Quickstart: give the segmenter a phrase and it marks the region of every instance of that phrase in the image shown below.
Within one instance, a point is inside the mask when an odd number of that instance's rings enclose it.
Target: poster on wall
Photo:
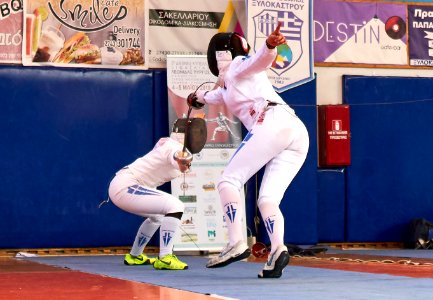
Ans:
[[[277,92],[282,92],[291,88],[307,82],[314,78],[313,66],[312,35],[312,0],[300,0],[295,2],[289,1],[272,0],[266,1],[253,1],[249,0],[247,6],[248,16],[248,41],[252,49],[253,53],[265,45],[265,40],[281,22],[280,32],[285,36],[287,43],[277,47],[278,54],[272,66],[268,71],[268,76]]]
[[[315,0],[314,9],[314,44],[315,62],[370,64],[408,65],[407,55],[406,14],[406,5],[374,2],[352,2],[333,0]]]
[[[22,41],[23,37],[22,28],[23,10],[22,1],[18,0],[12,1],[0,1],[0,63],[9,63],[14,64],[21,63],[21,57]]]
[[[87,67],[141,69],[146,69],[146,63],[144,57],[145,42],[144,37],[144,0],[103,0],[99,1],[87,0],[24,0],[24,33],[22,53],[23,65],[50,65],[68,67]]]
[[[224,105],[207,105],[199,110],[192,110],[191,117],[205,119],[207,127],[207,139],[204,149],[199,153],[193,155],[191,171],[171,181],[172,194],[180,199],[185,205],[185,210],[181,222],[181,229],[176,241],[174,249],[191,251],[212,250],[219,251],[228,243],[227,229],[217,187],[218,180],[225,167],[241,142],[241,122],[229,112]],[[169,101],[169,116],[170,128],[177,118],[186,117],[188,109],[186,98],[190,93],[200,89],[207,90],[212,90],[215,86],[217,78],[210,73],[206,56],[200,56],[168,55],[167,60],[167,78]],[[243,219],[245,227],[244,231],[246,240],[246,221],[244,215]]]
[[[409,36],[410,34],[409,47],[409,62],[411,66],[433,66],[433,6],[421,6],[409,5],[408,10]]]
[[[167,55],[206,55],[209,42],[213,35],[219,32],[230,32],[235,31],[243,35],[242,24],[245,20],[245,2],[242,0],[188,0],[179,1],[165,0],[147,0],[146,5],[146,38],[146,52],[148,56],[149,68],[166,68],[166,63]]]

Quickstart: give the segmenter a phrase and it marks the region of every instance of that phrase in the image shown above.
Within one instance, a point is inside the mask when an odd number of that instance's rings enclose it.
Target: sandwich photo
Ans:
[[[88,44],[80,47],[74,51],[71,55],[72,60],[76,63],[96,64],[100,64],[101,62],[101,52],[99,47],[93,44]]]
[[[100,50],[98,46],[91,44],[88,36],[83,32],[78,32],[65,41],[62,49],[58,52],[56,56],[53,60],[53,62],[58,63],[69,63],[73,61],[76,63],[85,63],[100,64]]]

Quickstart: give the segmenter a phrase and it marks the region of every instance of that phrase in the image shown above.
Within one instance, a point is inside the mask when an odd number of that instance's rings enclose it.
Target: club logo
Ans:
[[[142,195],[157,196],[161,194],[159,192],[154,190],[148,189],[139,185],[134,185],[130,187],[128,187],[127,193],[137,195]]]
[[[165,231],[163,234],[163,242],[164,246],[167,246],[171,240],[172,238],[171,234],[169,233],[171,232]]]
[[[138,243],[139,247],[141,247],[146,244],[146,243],[148,239],[148,237],[143,235],[142,234],[139,238]]]
[[[275,221],[269,217],[265,220],[265,226],[267,230],[270,234],[272,234],[274,230],[274,223]]]
[[[226,210],[226,214],[232,224],[234,221],[236,216],[236,212],[237,210],[232,204],[228,204],[228,206],[227,204],[225,208]]]
[[[281,23],[280,32],[285,36],[287,43],[277,47],[277,56],[274,62],[273,62],[271,70],[279,76],[294,66],[300,59],[303,53],[302,44],[302,28],[304,21],[298,18],[293,12],[289,11],[262,10],[262,12],[253,18],[255,26],[254,50],[256,51],[265,43],[265,39],[272,33],[280,21]]]

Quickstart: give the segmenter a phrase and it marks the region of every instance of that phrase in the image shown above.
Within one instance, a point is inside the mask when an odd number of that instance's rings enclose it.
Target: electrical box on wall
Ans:
[[[351,161],[350,144],[350,120],[349,105],[323,105],[318,106],[319,146],[319,167],[338,167],[350,165]]]

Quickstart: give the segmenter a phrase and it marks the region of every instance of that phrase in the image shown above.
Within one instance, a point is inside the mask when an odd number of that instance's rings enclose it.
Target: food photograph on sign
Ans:
[[[22,7],[21,2],[17,1],[0,1],[0,63],[21,64],[22,33]]]
[[[128,0],[50,0],[46,1],[36,0],[28,0],[24,2],[23,41],[23,65],[47,65],[88,67],[146,69],[146,64],[144,58],[144,1]]]

